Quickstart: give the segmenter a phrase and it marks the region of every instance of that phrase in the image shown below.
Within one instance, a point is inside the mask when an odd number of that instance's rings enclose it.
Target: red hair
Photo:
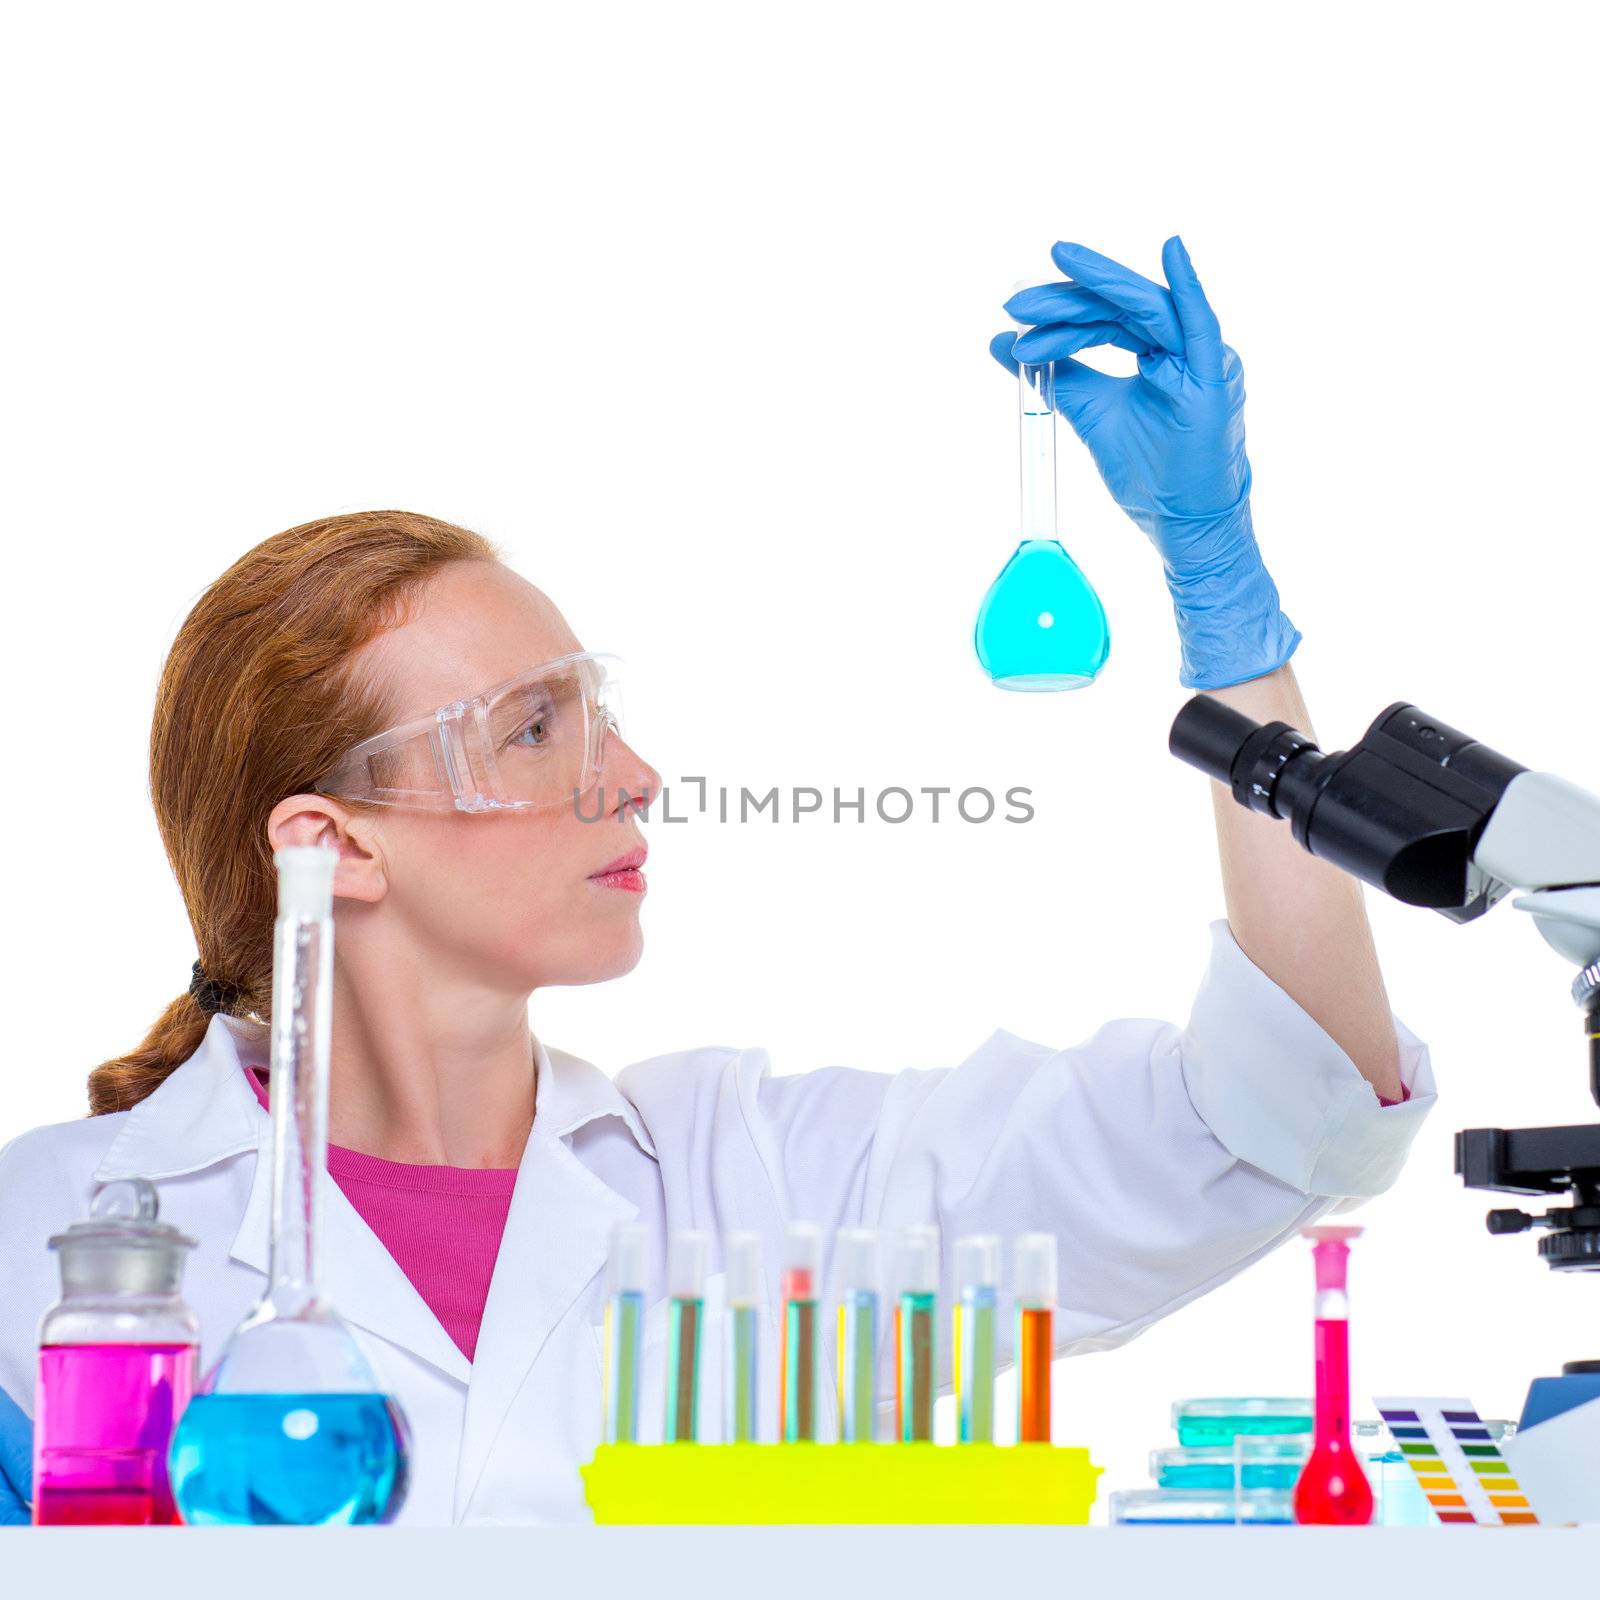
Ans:
[[[500,559],[498,550],[482,535],[435,519],[401,511],[371,511],[320,519],[279,533],[249,550],[203,593],[178,632],[160,677],[151,734],[150,787],[160,833],[186,906],[204,973],[231,1001],[225,1011],[264,1018],[269,1014],[276,876],[265,826],[278,801],[309,788],[351,745],[378,732],[393,716],[375,687],[353,681],[351,657],[375,635],[403,620],[408,602],[429,577],[451,561]],[[195,997],[185,992],[166,1007],[136,1050],[97,1067],[88,1078],[90,1115],[126,1110],[141,1101],[198,1048],[211,1019]]]

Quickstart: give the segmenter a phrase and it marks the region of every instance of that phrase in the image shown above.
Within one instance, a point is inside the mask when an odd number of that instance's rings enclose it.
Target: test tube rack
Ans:
[[[597,1524],[1085,1524],[1088,1520],[1100,1474],[1086,1449],[1042,1444],[945,1446],[919,1443],[799,1443],[602,1445],[582,1471],[586,1497]]]

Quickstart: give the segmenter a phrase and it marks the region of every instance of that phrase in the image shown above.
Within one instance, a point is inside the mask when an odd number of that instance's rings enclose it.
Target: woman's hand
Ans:
[[[5,1391],[0,1388],[0,1524],[28,1524],[31,1519],[33,1427],[30,1421]]]
[[[1003,309],[1028,330],[993,338],[990,351],[1014,373],[1018,363],[1056,363],[1052,403],[1088,447],[1104,481],[1119,505],[1156,545],[1164,562],[1182,644],[1181,682],[1192,688],[1216,688],[1262,676],[1288,661],[1301,637],[1283,613],[1255,543],[1249,505],[1251,471],[1245,451],[1243,374],[1238,355],[1225,343],[1181,240],[1174,236],[1162,249],[1166,288],[1083,246],[1058,242],[1051,256],[1070,281],[1023,289]],[[1074,352],[1110,344],[1137,355],[1138,376],[1119,378],[1100,373],[1073,359]]]

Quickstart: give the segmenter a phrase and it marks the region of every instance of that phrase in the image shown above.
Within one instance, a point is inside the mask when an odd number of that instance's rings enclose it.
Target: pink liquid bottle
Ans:
[[[1367,1526],[1374,1515],[1374,1495],[1352,1443],[1350,1405],[1347,1274],[1350,1239],[1360,1236],[1360,1227],[1320,1226],[1302,1230],[1303,1236],[1313,1240],[1317,1290],[1315,1308],[1316,1395],[1313,1448],[1294,1490],[1295,1518],[1301,1524]]]
[[[42,1320],[35,1418],[35,1524],[155,1525],[179,1523],[168,1478],[167,1455],[172,1432],[195,1387],[199,1325],[180,1295],[183,1266],[194,1241],[158,1219],[157,1190],[142,1178],[103,1185],[94,1196],[89,1217],[48,1240],[59,1257],[63,1296]]]

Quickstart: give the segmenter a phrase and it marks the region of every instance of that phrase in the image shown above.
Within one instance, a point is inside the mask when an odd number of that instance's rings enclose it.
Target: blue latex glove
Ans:
[[[1192,688],[1216,688],[1264,675],[1287,661],[1302,637],[1280,610],[1278,593],[1259,556],[1250,515],[1251,472],[1245,451],[1243,366],[1222,335],[1180,238],[1172,237],[1163,247],[1164,288],[1084,246],[1062,242],[1052,248],[1054,264],[1072,281],[1019,290],[1003,307],[1027,331],[998,334],[990,351],[1014,373],[1018,363],[1056,362],[1053,405],[1086,444],[1113,498],[1160,551],[1175,609],[1182,650],[1181,683]],[[1071,358],[1076,351],[1109,343],[1137,355],[1138,376],[1108,377]]]
[[[31,1422],[6,1392],[0,1388],[0,1524],[28,1524],[31,1520],[33,1428]]]

